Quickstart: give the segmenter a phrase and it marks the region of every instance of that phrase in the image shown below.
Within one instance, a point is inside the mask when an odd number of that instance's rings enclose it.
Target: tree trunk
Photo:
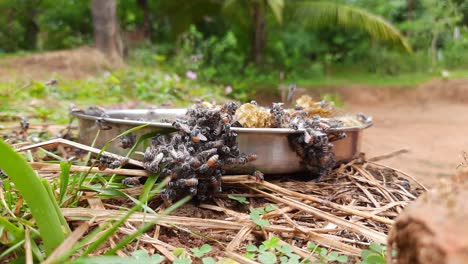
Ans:
[[[151,18],[151,14],[149,9],[148,2],[147,0],[138,0],[137,2],[140,8],[142,9],[143,13],[143,19],[144,19],[142,28],[144,33],[144,37],[148,39],[149,38],[151,37],[152,29],[151,25],[152,23]]]
[[[115,0],[92,0],[92,6],[91,6],[96,47],[106,55],[114,65],[119,66],[123,63],[123,43],[120,35],[116,12],[116,4]]]
[[[37,42],[39,31],[39,27],[36,21],[37,16],[38,12],[38,6],[39,6],[41,2],[40,0],[35,0],[37,1],[32,1],[28,2],[26,6],[26,10],[24,15],[25,19],[25,36],[24,34],[25,40],[25,48],[28,50],[35,50],[37,47]]]
[[[31,50],[35,50],[37,47],[37,40],[39,31],[39,27],[35,21],[36,17],[36,13],[34,11],[34,15],[28,18],[25,24],[25,28],[26,30],[25,35],[25,39],[26,49]]]
[[[438,30],[434,30],[433,33],[433,37],[431,43],[431,55],[432,63],[432,67],[434,70],[437,64],[437,43],[439,36],[439,32]]]
[[[407,0],[407,20],[408,20],[412,21],[414,18],[414,1],[416,0]],[[407,31],[406,34],[407,37],[411,37],[413,33],[411,31]]]
[[[266,30],[265,7],[263,1],[258,1],[253,4],[252,15],[252,20],[253,24],[252,27],[251,52],[251,58],[257,65],[262,61],[263,57],[264,50],[266,45],[266,34],[267,34]]]

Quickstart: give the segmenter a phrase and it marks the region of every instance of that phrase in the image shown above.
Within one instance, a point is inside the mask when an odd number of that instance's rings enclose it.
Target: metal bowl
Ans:
[[[225,168],[230,173],[236,174],[249,173],[256,169],[268,174],[274,174],[295,173],[305,171],[300,159],[290,145],[287,136],[294,133],[302,133],[302,131],[285,128],[242,128],[232,127],[231,130],[238,132],[238,143],[240,151],[244,153],[255,153],[259,156],[257,160],[242,166],[232,166]],[[136,136],[140,136],[152,132],[168,132],[175,131],[171,124],[152,121],[155,120],[181,118],[185,117],[186,109],[150,109],[148,110],[110,110],[105,113],[110,117],[99,117],[85,114],[81,112],[73,112],[71,113],[79,119],[79,140],[81,143],[91,145],[95,138],[99,130],[95,121],[99,119],[105,122],[112,127],[110,130],[101,130],[95,142],[95,147],[103,147],[105,143],[122,133],[134,127],[144,124],[148,124],[148,126],[135,132]],[[335,129],[335,131],[345,131],[348,137],[334,142],[335,150],[335,156],[338,162],[345,162],[353,159],[359,154],[362,135],[362,130],[371,126],[373,123],[371,118],[367,118],[362,126],[346,127]],[[118,141],[115,141],[108,146],[107,151],[122,155],[126,154],[128,150],[120,149]],[[139,151],[143,151],[141,146]]]

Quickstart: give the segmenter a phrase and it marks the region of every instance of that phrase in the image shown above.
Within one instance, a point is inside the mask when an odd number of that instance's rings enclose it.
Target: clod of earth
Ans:
[[[392,250],[396,250],[397,254],[396,259],[398,264],[441,263],[468,263],[468,225],[465,224],[468,217],[468,205],[465,200],[468,196],[468,173],[465,174],[441,184],[436,188],[423,195],[414,203],[407,206],[405,210],[397,219],[389,235],[388,248],[388,256],[390,259]],[[394,263],[389,260],[388,263]]]

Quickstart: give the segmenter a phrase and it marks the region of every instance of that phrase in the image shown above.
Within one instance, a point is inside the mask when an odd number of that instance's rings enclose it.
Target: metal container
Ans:
[[[300,159],[290,145],[287,136],[293,133],[302,133],[302,131],[285,128],[242,128],[232,127],[231,130],[238,132],[238,143],[240,151],[244,153],[254,153],[258,155],[258,159],[255,161],[242,166],[231,166],[225,169],[230,173],[238,174],[249,173],[256,169],[268,174],[273,174],[296,173],[306,170],[301,164]],[[135,132],[136,136],[140,136],[152,132],[168,132],[175,131],[171,124],[152,121],[154,120],[181,118],[185,116],[186,109],[151,109],[147,110],[110,110],[105,113],[110,117],[99,117],[85,114],[81,112],[71,113],[79,119],[79,141],[84,144],[91,145],[95,138],[99,130],[95,120],[102,120],[112,127],[110,130],[101,130],[95,142],[95,147],[103,147],[105,143],[122,133],[130,129],[139,125],[148,124],[148,126]],[[362,135],[362,130],[369,127],[373,124],[372,119],[368,118],[362,126],[338,128],[334,131],[341,131],[346,132],[347,136],[346,138],[333,142],[335,149],[335,156],[338,162],[345,162],[353,159],[359,154]],[[120,149],[118,139],[108,146],[107,151],[122,155],[126,154],[128,150]],[[139,151],[143,151],[141,146]]]

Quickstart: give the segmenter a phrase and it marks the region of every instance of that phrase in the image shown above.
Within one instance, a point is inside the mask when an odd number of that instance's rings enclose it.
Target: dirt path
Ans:
[[[424,104],[384,103],[377,105],[350,104],[347,109],[354,112],[360,111],[364,112],[374,117],[375,125],[365,132],[362,148],[368,157],[380,155],[403,148],[409,148],[410,152],[381,162],[409,173],[425,184],[432,185],[440,178],[447,177],[454,175],[457,166],[462,160],[462,151],[468,151],[468,105],[443,102],[429,102]]]

